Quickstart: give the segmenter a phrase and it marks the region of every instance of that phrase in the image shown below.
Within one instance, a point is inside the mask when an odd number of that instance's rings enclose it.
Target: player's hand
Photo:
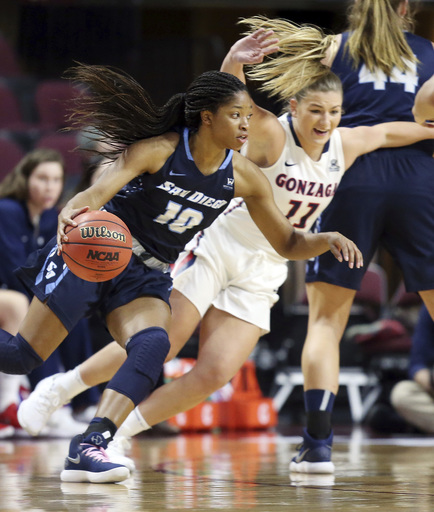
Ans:
[[[252,64],[261,63],[265,56],[278,51],[279,49],[278,45],[279,39],[277,38],[273,38],[274,32],[271,30],[265,30],[264,28],[260,28],[251,34],[237,41],[231,48],[230,52],[232,59],[236,62],[243,64]]]
[[[415,122],[423,126],[428,126],[426,127],[434,128],[434,119],[428,120],[430,119],[427,119],[417,111],[415,106],[413,106],[412,111],[412,112]]]
[[[65,206],[60,212],[58,218],[57,243],[57,254],[60,255],[62,248],[62,243],[67,242],[68,238],[65,232],[66,226],[72,226],[74,227],[78,225],[73,219],[79,215],[89,210],[89,206],[85,206],[80,208],[75,209]]]
[[[350,268],[354,268],[354,264],[358,268],[363,267],[363,255],[354,242],[337,232],[330,232],[332,233],[327,233],[329,246],[330,250],[338,261],[347,261]]]

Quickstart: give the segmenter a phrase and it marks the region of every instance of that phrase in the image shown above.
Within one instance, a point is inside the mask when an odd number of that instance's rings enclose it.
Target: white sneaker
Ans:
[[[106,453],[109,458],[111,462],[125,466],[129,469],[131,473],[135,471],[135,464],[132,458],[127,457],[125,453],[130,450],[131,446],[131,442],[129,438],[122,436],[115,436],[113,440],[109,443],[106,449]]]
[[[27,399],[23,400],[19,406],[17,415],[20,425],[30,434],[34,436],[39,435],[53,413],[64,405],[69,402],[67,395],[67,391],[55,382],[58,378],[59,374],[55,374],[44,379],[39,382],[34,390]]]
[[[43,429],[40,434],[48,437],[57,438],[71,438],[86,431],[88,424],[83,422],[76,421],[72,414],[72,410],[68,405],[55,411],[51,416],[46,425]]]

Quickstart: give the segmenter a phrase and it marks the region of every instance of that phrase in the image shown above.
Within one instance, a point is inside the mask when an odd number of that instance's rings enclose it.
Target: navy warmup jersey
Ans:
[[[24,264],[28,256],[34,251],[43,247],[57,232],[58,210],[54,208],[42,212],[39,222],[36,226],[31,223],[28,211],[25,203],[11,198],[1,198],[0,204],[0,287],[12,289],[27,294],[27,290],[23,285],[19,279],[15,276],[14,271],[19,266]]]
[[[187,128],[182,131],[178,147],[156,174],[143,174],[130,182],[110,201],[105,205],[105,209],[119,216],[128,226],[133,236],[153,257],[170,264],[175,261],[179,253],[197,232],[209,226],[226,207],[234,195],[234,182],[232,161],[233,151],[227,150],[226,156],[218,171],[208,176],[202,174],[196,165],[191,154],[188,140],[189,132]]]

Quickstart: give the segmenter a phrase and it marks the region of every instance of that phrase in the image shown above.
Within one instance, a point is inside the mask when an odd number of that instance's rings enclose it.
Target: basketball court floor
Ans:
[[[167,438],[136,437],[133,441],[131,454],[138,468],[129,480],[119,484],[61,483],[59,476],[70,440],[15,438],[0,441],[0,511],[24,511],[34,512],[53,511],[107,512],[116,511],[207,511],[211,510],[232,511],[246,510],[263,512],[362,511],[401,511],[426,512],[434,510],[434,437],[402,437],[376,438],[360,428],[345,427],[346,432],[335,434],[334,455],[335,475],[289,475],[288,466],[300,440],[299,435],[278,433],[272,432],[254,432],[226,434],[184,434]]]

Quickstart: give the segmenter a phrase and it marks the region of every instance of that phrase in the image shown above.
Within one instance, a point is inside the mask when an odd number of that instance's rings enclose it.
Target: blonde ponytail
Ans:
[[[272,29],[279,40],[279,53],[275,56],[268,57],[263,63],[247,68],[246,74],[249,79],[261,82],[260,89],[287,102],[300,91],[322,78],[330,72],[330,68],[320,63],[326,56],[327,49],[331,46],[334,41],[335,35],[326,36],[320,28],[308,24],[299,25],[283,19],[269,19],[263,16],[254,16],[254,17],[242,19],[239,23],[249,26],[248,34],[260,28],[268,30]]]
[[[409,11],[409,6],[406,14],[401,17],[398,13],[398,9],[403,0],[361,0],[353,2],[348,11],[349,24],[348,29],[351,33],[346,44],[345,51],[351,58],[356,69],[362,61],[373,74],[379,69],[389,77],[392,73],[393,67],[402,72],[408,70],[410,62],[414,63],[418,62],[411,49],[405,37],[404,30],[410,30],[413,25],[413,19]]]

